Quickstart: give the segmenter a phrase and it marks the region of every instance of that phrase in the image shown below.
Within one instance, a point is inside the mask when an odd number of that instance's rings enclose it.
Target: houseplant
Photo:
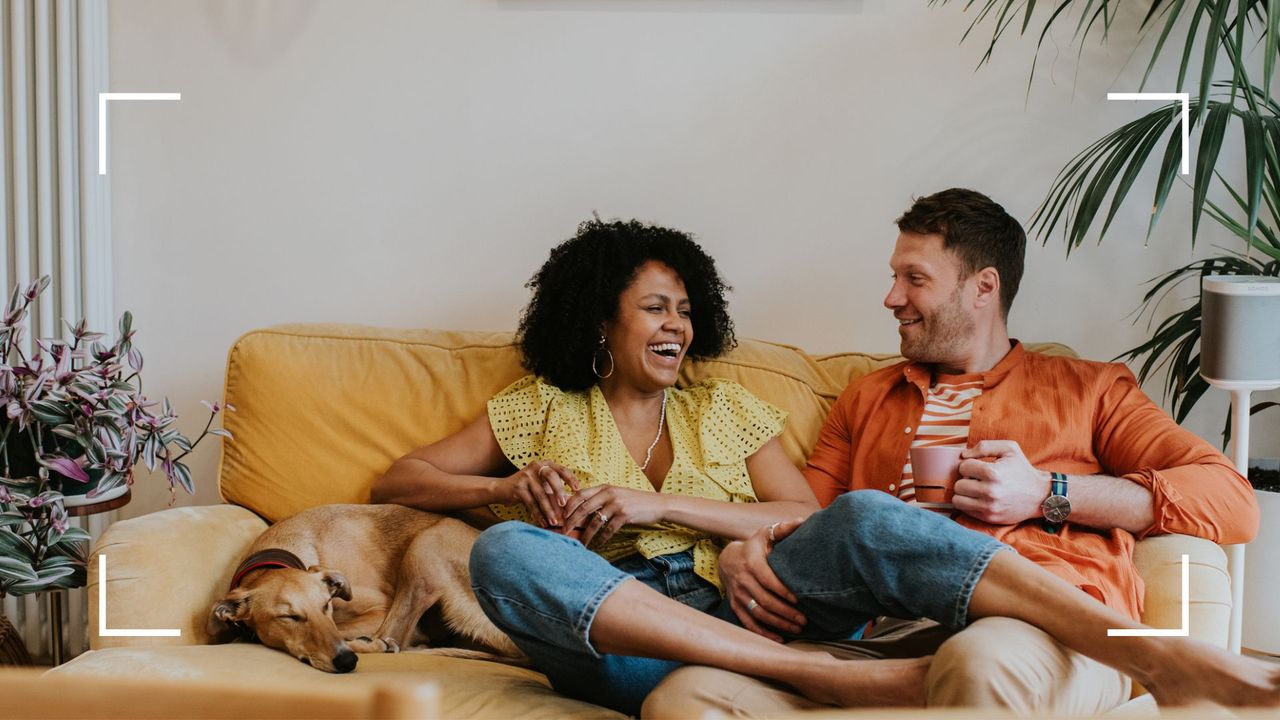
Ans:
[[[85,493],[91,501],[131,485],[133,469],[141,461],[150,471],[159,468],[168,481],[173,498],[178,488],[194,493],[193,476],[182,459],[208,435],[230,436],[225,430],[211,426],[223,407],[211,404],[208,424],[193,443],[173,426],[177,417],[168,400],[148,401],[141,388],[142,355],[133,344],[132,316],[127,312],[120,318],[117,337],[109,347],[102,342],[103,335],[87,329],[84,321],[67,325],[67,339],[39,339],[26,344],[26,320],[31,306],[51,282],[45,276],[26,287],[14,289],[0,323],[0,484],[0,597],[85,585],[88,533],[68,524],[64,495]]]

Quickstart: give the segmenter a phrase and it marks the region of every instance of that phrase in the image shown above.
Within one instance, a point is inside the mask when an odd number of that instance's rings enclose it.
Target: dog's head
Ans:
[[[335,599],[348,600],[352,598],[349,584],[343,574],[317,566],[311,566],[306,571],[287,568],[275,569],[254,573],[212,606],[207,626],[208,631],[214,642],[227,642],[239,636],[255,634],[264,645],[283,651],[320,670],[343,673],[353,670],[358,658],[342,638],[333,619],[333,603]]]

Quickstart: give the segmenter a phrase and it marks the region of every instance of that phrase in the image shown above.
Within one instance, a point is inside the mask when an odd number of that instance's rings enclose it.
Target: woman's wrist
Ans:
[[[491,478],[487,484],[486,495],[489,498],[485,505],[494,504],[500,504],[505,505],[512,504],[507,496],[504,482],[507,478]]]

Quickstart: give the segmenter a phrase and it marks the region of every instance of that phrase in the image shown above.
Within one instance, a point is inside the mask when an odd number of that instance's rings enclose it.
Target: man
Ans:
[[[1180,427],[1144,395],[1125,366],[1029,353],[1008,335],[1006,320],[1023,272],[1025,232],[997,203],[972,190],[950,189],[917,200],[897,222],[900,232],[890,263],[894,283],[884,303],[898,321],[904,362],[853,381],[834,404],[804,473],[823,507],[850,490],[877,489],[913,502],[908,447],[937,444],[966,446],[955,491],[955,522],[993,536],[1110,607],[1138,619],[1144,590],[1132,559],[1135,537],[1180,532],[1225,544],[1248,542],[1257,532],[1258,510],[1250,487],[1218,450]],[[881,620],[864,639],[812,647],[850,659],[934,656],[925,684],[929,705],[1007,707],[1019,712],[1101,713],[1125,701],[1132,691],[1128,677],[1066,648],[1035,627],[1009,618],[984,618],[955,634],[929,621]],[[769,716],[816,705],[778,685],[717,669],[687,666],[670,676],[646,700],[645,715],[695,717],[712,708],[734,716]],[[778,640],[780,631],[797,632],[804,621],[766,560],[773,543],[799,526],[798,520],[728,545],[721,557],[720,574],[747,628]]]

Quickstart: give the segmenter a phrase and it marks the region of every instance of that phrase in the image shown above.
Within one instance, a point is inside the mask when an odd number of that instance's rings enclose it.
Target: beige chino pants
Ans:
[[[961,706],[1007,708],[1021,714],[1055,713],[1086,715],[1104,713],[1129,699],[1132,684],[1127,676],[1067,648],[1039,629],[1016,619],[993,617],[978,620],[960,632],[951,631],[931,621],[882,621],[864,641],[796,642],[792,646],[809,651],[823,651],[849,661],[934,656],[926,682],[927,704],[932,707]],[[652,720],[701,718],[710,710],[729,717],[754,718],[773,717],[796,710],[822,707],[780,684],[710,667],[689,666],[672,673],[646,698],[641,716]]]

